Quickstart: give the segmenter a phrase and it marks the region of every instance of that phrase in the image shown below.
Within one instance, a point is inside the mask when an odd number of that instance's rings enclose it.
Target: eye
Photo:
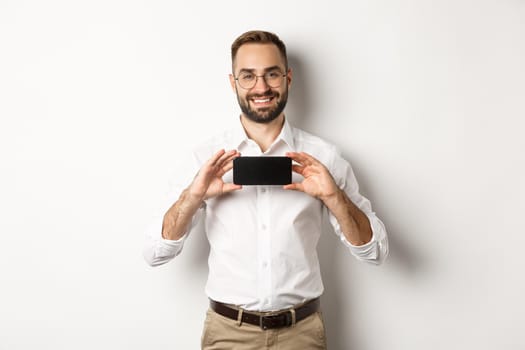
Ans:
[[[251,73],[243,73],[240,75],[240,79],[244,81],[250,81],[254,79],[255,79],[255,75]]]
[[[267,78],[272,79],[276,79],[280,77],[281,75],[280,73],[276,71],[271,71],[273,72],[268,72],[266,75]]]

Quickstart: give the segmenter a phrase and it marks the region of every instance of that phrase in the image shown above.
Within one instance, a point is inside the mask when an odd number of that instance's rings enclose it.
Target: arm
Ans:
[[[166,213],[163,220],[162,237],[168,240],[180,240],[184,235],[188,226],[196,212],[200,207],[205,199],[215,197],[241,188],[241,186],[223,182],[222,176],[233,167],[233,159],[239,156],[238,151],[231,151],[227,152],[221,150],[205,163],[189,187],[183,191],[180,197]]]
[[[306,153],[291,152],[286,154],[298,164],[293,166],[293,171],[303,176],[304,180],[300,183],[289,184],[283,188],[302,191],[321,200],[328,210],[331,216],[330,220],[337,233],[342,235],[341,239],[350,249],[353,255],[359,259],[376,264],[382,263],[388,252],[388,243],[386,237],[386,232],[382,223],[371,210],[369,201],[358,193],[358,187],[350,167],[346,162],[340,166],[347,165],[348,172],[346,182],[341,188],[337,186],[336,182],[326,167],[315,158]]]
[[[227,152],[222,150],[218,152],[203,165],[191,183],[180,195],[173,205],[168,209],[163,218],[154,221],[148,230],[143,252],[145,260],[152,266],[161,265],[171,260],[181,252],[183,244],[189,230],[195,223],[199,213],[203,211],[202,207],[205,199],[211,198],[229,192],[240,189],[241,186],[222,182],[222,176],[233,167],[233,159],[240,154],[235,150]]]
[[[344,235],[348,242],[355,246],[361,246],[371,241],[372,237],[372,231],[368,217],[353,203],[343,190],[338,188],[334,193],[321,199],[328,209],[334,216],[337,220]]]

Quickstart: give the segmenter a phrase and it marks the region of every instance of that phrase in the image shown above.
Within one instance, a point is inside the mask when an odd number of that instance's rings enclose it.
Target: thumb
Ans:
[[[304,191],[302,184],[298,183],[294,183],[290,184],[283,186],[283,189],[288,190]]]
[[[235,184],[231,183],[225,183],[223,186],[223,193],[228,193],[233,191],[242,189],[242,186],[240,185]]]

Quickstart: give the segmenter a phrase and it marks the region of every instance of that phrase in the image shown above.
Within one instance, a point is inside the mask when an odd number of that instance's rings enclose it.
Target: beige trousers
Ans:
[[[263,330],[258,326],[244,323],[239,325],[237,321],[224,317],[216,313],[210,309],[207,313],[201,341],[201,348],[204,350],[259,350],[263,349],[288,350],[326,350],[326,342],[324,325],[322,316],[319,312],[315,313],[299,322],[293,326],[284,328]]]

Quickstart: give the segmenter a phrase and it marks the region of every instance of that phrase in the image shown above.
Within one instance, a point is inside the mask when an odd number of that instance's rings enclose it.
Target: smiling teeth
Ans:
[[[270,101],[269,97],[268,99],[255,99],[254,102],[259,103],[263,103],[268,102]]]

